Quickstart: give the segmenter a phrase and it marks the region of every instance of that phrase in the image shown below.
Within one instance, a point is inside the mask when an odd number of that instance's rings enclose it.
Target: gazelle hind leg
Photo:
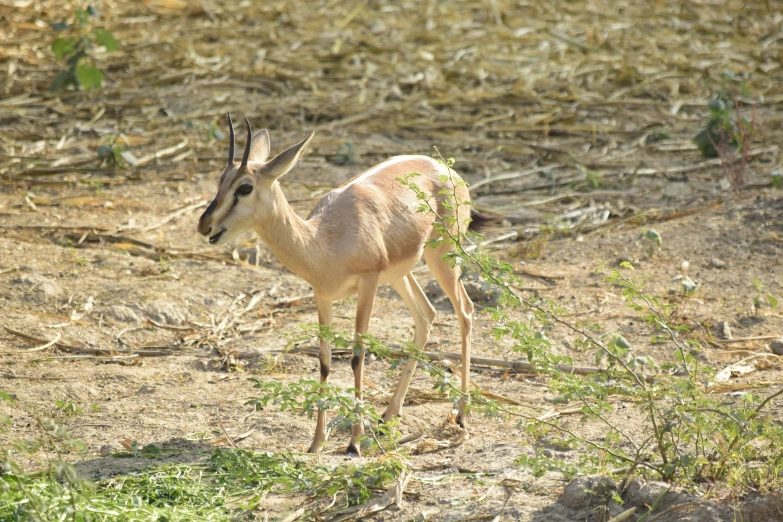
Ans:
[[[408,273],[405,277],[390,283],[406,304],[413,318],[415,327],[413,342],[419,349],[423,349],[428,339],[430,330],[435,318],[435,311],[411,273]],[[417,359],[410,358],[402,371],[401,377],[388,407],[383,415],[383,421],[386,422],[395,417],[400,416],[405,396],[417,366]]]
[[[442,257],[452,249],[450,245],[444,244],[435,249],[427,248],[423,254],[431,272],[453,305],[458,321],[460,329],[462,374],[461,391],[467,393],[470,383],[471,333],[472,327],[472,315],[474,307],[460,279],[460,269],[458,265],[452,267],[448,261],[444,261]],[[466,409],[467,399],[463,398],[460,403],[457,419],[457,423],[465,429],[467,426],[468,415]]]

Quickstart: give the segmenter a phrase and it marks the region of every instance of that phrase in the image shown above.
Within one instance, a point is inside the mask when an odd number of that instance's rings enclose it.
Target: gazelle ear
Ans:
[[[271,160],[262,168],[261,172],[263,176],[277,179],[286,173],[300,160],[307,148],[315,133],[313,131],[306,139],[283,152]]]
[[[265,129],[258,132],[251,140],[251,146],[249,154],[249,161],[258,162],[264,162],[268,157],[270,150],[270,138],[266,129]]]

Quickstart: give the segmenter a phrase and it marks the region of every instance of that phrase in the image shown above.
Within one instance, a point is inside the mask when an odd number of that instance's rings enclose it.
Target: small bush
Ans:
[[[78,89],[88,90],[101,88],[103,84],[104,73],[95,65],[95,58],[90,53],[97,46],[102,46],[108,51],[115,51],[118,47],[118,43],[112,33],[106,30],[95,27],[94,22],[98,15],[97,10],[91,5],[84,9],[75,8],[69,19],[52,25],[55,31],[64,34],[54,40],[51,46],[51,50],[57,60],[65,63],[65,69],[59,71],[50,84],[50,91],[54,92],[72,86]]]

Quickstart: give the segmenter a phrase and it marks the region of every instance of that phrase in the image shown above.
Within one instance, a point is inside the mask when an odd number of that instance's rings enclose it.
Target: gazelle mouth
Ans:
[[[226,231],[225,229],[221,230],[221,231],[214,235],[209,238],[209,243],[212,244],[216,244],[221,238]]]

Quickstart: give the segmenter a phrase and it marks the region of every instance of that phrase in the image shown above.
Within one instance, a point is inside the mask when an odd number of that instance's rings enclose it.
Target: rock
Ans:
[[[580,477],[571,481],[564,489],[561,499],[562,504],[570,508],[575,509],[593,508],[605,504],[612,496],[616,491],[616,486],[612,480],[607,478],[594,478]]]
[[[783,494],[777,492],[764,495],[760,495],[744,502],[741,509],[742,516],[741,520],[749,522],[763,522],[779,520],[783,512]]]
[[[139,316],[137,307],[131,307],[123,305],[115,305],[108,308],[105,312],[106,315],[112,319],[119,322],[136,324],[142,321],[142,318]]]
[[[470,281],[462,281],[468,295],[473,302],[484,306],[497,307],[501,294],[500,290],[485,283],[481,283]],[[445,297],[445,293],[436,281],[432,280],[425,286],[424,291],[428,298],[433,301],[438,301]]]
[[[436,280],[431,280],[433,281],[428,282],[424,289],[425,294],[432,300],[438,300],[446,296],[442,289],[439,285]]]
[[[769,343],[769,347],[772,353],[776,355],[783,355],[783,338],[779,338],[774,340]]]
[[[186,317],[182,310],[174,303],[166,299],[157,299],[149,303],[145,308],[146,314],[149,318],[158,323],[178,325],[185,321]]]
[[[746,316],[738,319],[737,321],[742,327],[747,328],[751,328],[760,324],[764,322],[765,318],[760,316]]]
[[[671,485],[660,482],[648,482],[641,480],[634,480],[629,484],[623,497],[626,507],[637,506],[641,509],[637,513],[642,514],[647,506],[656,506],[655,513],[663,516],[655,520],[666,522],[697,522],[735,520],[732,518],[725,518],[726,510],[721,506],[706,502],[687,510],[674,510],[665,515],[664,512],[673,507],[697,503],[702,499],[684,491],[672,490]]]
[[[42,300],[55,298],[62,294],[62,290],[57,283],[50,279],[37,274],[22,274],[21,276],[13,280],[11,283],[30,287],[30,292],[36,298]]]
[[[711,268],[722,269],[727,267],[727,263],[724,261],[718,258],[712,258],[709,264],[710,269]]]
[[[637,506],[652,505],[668,505],[677,496],[677,492],[667,492],[671,488],[664,483],[652,482],[646,482],[642,480],[633,480],[628,486],[624,495],[624,499],[628,504]]]
[[[471,300],[476,303],[491,307],[497,307],[501,294],[500,290],[488,284],[469,281],[463,283],[467,293]]]
[[[155,393],[156,389],[153,387],[145,385],[143,385],[136,393],[137,395],[144,394],[151,394]]]

